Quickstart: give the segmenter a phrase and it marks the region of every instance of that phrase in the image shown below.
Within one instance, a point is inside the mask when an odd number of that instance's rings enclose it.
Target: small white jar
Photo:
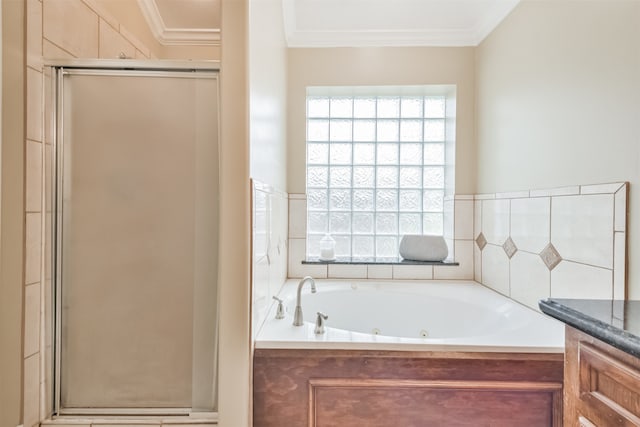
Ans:
[[[320,255],[319,259],[322,261],[331,261],[335,260],[335,241],[328,233],[320,240]]]

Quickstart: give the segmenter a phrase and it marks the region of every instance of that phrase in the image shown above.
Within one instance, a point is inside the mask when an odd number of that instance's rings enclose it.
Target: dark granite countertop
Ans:
[[[400,257],[339,257],[334,260],[326,261],[316,258],[312,258],[302,261],[302,264],[350,264],[373,265],[424,265],[447,266],[458,266],[459,262],[431,261],[421,261],[407,260]]]
[[[640,358],[640,301],[607,300],[560,299],[554,298],[540,301],[539,306],[542,312],[563,322],[570,326],[632,355]]]

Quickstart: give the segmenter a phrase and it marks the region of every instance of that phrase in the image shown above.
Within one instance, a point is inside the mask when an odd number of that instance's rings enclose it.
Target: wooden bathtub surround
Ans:
[[[494,426],[535,427],[562,426],[563,354],[475,353],[449,352],[404,352],[392,351],[255,349],[254,357],[254,427],[315,427],[344,426],[353,427]]]
[[[594,426],[604,427],[611,426],[640,426],[640,359],[617,349],[601,341],[570,327],[566,327],[566,334],[565,401],[565,414],[564,423],[565,427]]]

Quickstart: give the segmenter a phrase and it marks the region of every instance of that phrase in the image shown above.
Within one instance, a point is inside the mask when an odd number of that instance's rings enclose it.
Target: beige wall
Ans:
[[[640,1],[545,1],[537,0],[522,2],[502,24],[477,48],[477,161],[478,193],[499,192],[580,184],[631,181],[629,224],[630,298],[640,298],[640,227],[636,227],[640,214],[640,101]]]
[[[116,59],[122,51],[127,57],[139,59],[159,57],[160,44],[146,45],[133,31],[123,24],[97,0],[28,0],[28,34],[34,40],[29,45],[29,65],[35,69],[39,65],[37,61],[40,57],[49,58],[103,58]],[[42,40],[38,43],[37,34],[41,34]],[[140,28],[136,27],[139,33]],[[113,4],[121,3],[117,1]]]
[[[148,47],[158,58],[163,58],[163,46],[154,37],[138,5],[138,1],[124,0],[91,0],[96,7],[112,16],[114,20],[120,24],[133,34],[140,42]]]
[[[474,71],[474,48],[399,48],[323,48],[315,49],[299,48],[289,49],[288,64],[288,193],[305,193],[305,187],[306,87],[317,85],[404,85],[455,84],[457,88],[457,117],[456,192],[461,195],[475,192],[474,98],[475,94]]]
[[[220,215],[219,299],[220,312],[219,352],[219,427],[248,427],[250,423],[250,308],[250,192],[249,179],[248,62],[248,0],[222,0],[222,31],[224,35],[221,60],[223,67],[221,71],[221,128]]]
[[[220,46],[192,46],[188,45],[166,46],[159,43],[152,34],[136,0],[29,0],[30,3],[43,3],[43,16],[41,15],[44,33],[43,52],[45,58],[117,58],[122,51],[127,57],[139,59],[220,59]],[[83,34],[82,38],[77,36]]]
[[[22,375],[23,353],[22,348],[23,286],[23,250],[22,246],[24,213],[23,209],[24,197],[23,177],[24,171],[24,96],[23,92],[24,72],[24,2],[19,0],[1,2],[2,26],[2,92],[2,129],[0,147],[1,172],[0,183],[0,315],[0,427],[14,427],[22,423]]]
[[[220,60],[221,50],[221,46],[191,46],[168,45],[163,46],[161,59],[183,59],[206,60]]]
[[[249,29],[249,68],[250,90],[250,135],[251,177],[280,190],[286,190],[286,136],[287,50],[284,37],[282,2],[278,0],[250,0],[249,5],[250,22]]]

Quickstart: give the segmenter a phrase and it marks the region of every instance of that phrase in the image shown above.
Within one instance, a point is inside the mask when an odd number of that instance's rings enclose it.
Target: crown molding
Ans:
[[[164,22],[159,11],[155,0],[138,0],[139,6],[155,38],[163,45],[208,45],[219,46],[221,38],[219,29],[203,29],[181,28],[168,28]]]
[[[371,30],[306,30],[298,26],[296,12],[296,0],[283,0],[283,8],[285,35],[288,47],[387,47],[418,46],[451,47],[477,46],[492,32],[517,5],[520,0],[501,0],[492,3],[490,8],[483,16],[478,16],[473,25],[466,28],[449,29],[443,28],[396,30],[375,29]]]

